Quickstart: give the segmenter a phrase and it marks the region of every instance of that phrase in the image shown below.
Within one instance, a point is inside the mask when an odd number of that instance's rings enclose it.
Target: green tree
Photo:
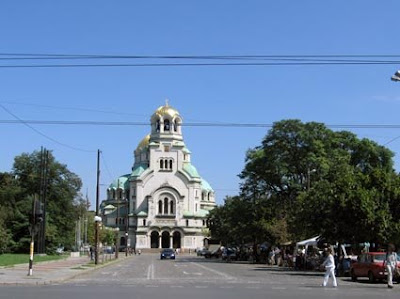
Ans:
[[[297,120],[284,120],[275,124],[262,141],[262,145],[247,152],[245,168],[240,175],[242,179],[241,197],[258,204],[254,219],[259,227],[264,227],[264,234],[269,236],[272,240],[297,239],[320,233],[326,238],[333,241],[364,241],[385,242],[392,239],[398,231],[399,193],[399,179],[393,168],[393,153],[386,148],[368,139],[359,139],[351,132],[335,132],[318,123],[303,123]],[[267,213],[261,211],[263,207],[271,212]],[[272,235],[279,230],[280,235]],[[246,225],[252,226],[250,222]]]
[[[0,200],[6,200],[10,202],[7,205],[9,212],[6,222],[7,227],[10,227],[12,238],[10,250],[17,252],[26,252],[30,249],[28,245],[30,239],[29,228],[30,224],[29,220],[32,212],[32,198],[34,194],[40,194],[41,153],[38,150],[30,154],[26,153],[19,156],[15,157],[12,174],[9,174],[9,178],[1,183],[6,187],[0,193]],[[75,221],[79,216],[76,200],[80,198],[81,180],[77,175],[68,170],[67,166],[56,161],[52,153],[49,153],[48,168],[46,219],[46,249],[51,250],[58,246],[58,244],[62,244],[68,248],[74,243],[74,237]]]

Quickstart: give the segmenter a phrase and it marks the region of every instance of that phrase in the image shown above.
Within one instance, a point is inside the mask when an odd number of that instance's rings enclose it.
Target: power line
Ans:
[[[64,143],[62,143],[55,139],[45,134],[33,127],[27,122],[23,120],[9,110],[7,108],[0,104],[0,107],[16,119],[15,123],[23,124],[24,125],[43,137],[61,146],[71,149],[84,152],[94,152],[96,151],[78,148]]]
[[[240,62],[236,63],[143,63],[121,64],[57,64],[17,65],[0,65],[0,68],[71,68],[110,67],[207,67],[234,66],[306,66],[322,66],[365,65],[395,65],[400,64],[400,60],[398,61],[368,61],[362,62],[362,61],[333,62],[283,62],[249,63],[245,62],[241,63]]]
[[[110,167],[109,169],[107,162],[106,164],[106,160],[105,160],[103,152],[99,153],[101,154],[102,161],[109,176],[112,181],[115,177],[110,170]]]
[[[112,63],[106,64],[92,63],[70,64],[72,63],[54,64],[6,64],[0,65],[0,68],[65,68],[88,67],[167,67],[190,66],[289,66],[287,65],[307,66],[320,65],[318,66],[341,65],[375,65],[400,64],[400,55],[394,54],[356,54],[300,55],[116,55],[94,54],[57,54],[51,53],[47,54],[29,53],[0,53],[0,61],[43,61],[60,60],[64,61],[77,60],[85,60],[89,61],[102,60],[131,60],[142,61],[141,63]],[[149,63],[143,61],[145,61],[151,60],[156,62]],[[164,61],[173,61],[168,63]]]
[[[143,114],[136,114],[124,112],[117,112],[108,110],[104,110],[88,108],[68,107],[64,107],[49,105],[38,104],[30,103],[15,102],[9,101],[1,101],[0,103],[10,105],[15,105],[30,106],[35,107],[46,108],[64,110],[82,111],[87,112],[94,112],[108,114],[120,115],[135,116],[147,116]]]
[[[142,122],[120,121],[112,122],[114,121],[94,121],[82,120],[78,121],[66,120],[25,120],[19,119],[17,120],[0,120],[0,124],[25,124],[48,125],[79,125],[102,126],[147,126],[150,124],[147,122]],[[245,123],[211,122],[193,122],[191,123],[185,123],[180,125],[183,127],[232,127],[255,128],[270,128],[274,125],[270,123]],[[325,124],[328,128],[343,129],[400,129],[400,124]],[[1,104],[0,105],[4,110],[5,108]]]

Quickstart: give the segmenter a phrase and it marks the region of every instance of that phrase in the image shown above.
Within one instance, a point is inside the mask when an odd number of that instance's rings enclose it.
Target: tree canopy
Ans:
[[[4,236],[0,242],[0,250],[4,251],[19,252],[29,252],[29,246],[30,236],[29,229],[33,200],[34,196],[39,194],[40,178],[41,169],[40,151],[36,151],[30,154],[24,153],[19,156],[15,157],[13,168],[10,173],[0,173],[0,236]],[[50,152],[48,163],[47,201],[46,212],[46,233],[45,240],[47,249],[51,250],[61,244],[67,247],[73,245],[75,233],[75,222],[81,214],[82,200],[80,189],[82,184],[80,178],[74,173],[68,170],[67,166],[58,162]]]
[[[236,230],[243,231],[245,226],[260,238],[276,243],[306,238],[315,235],[322,235],[326,240],[346,242],[362,242],[367,241],[381,243],[395,241],[399,231],[400,191],[399,177],[393,167],[393,152],[369,139],[360,139],[352,132],[330,130],[324,124],[312,122],[304,123],[298,120],[284,120],[274,124],[262,141],[261,145],[247,152],[244,169],[239,176],[242,180],[241,193],[234,201],[237,206],[246,205],[238,221],[229,223],[229,228],[223,228],[225,236],[237,236]],[[234,203],[229,199],[210,216],[223,219],[225,224],[230,217],[230,213],[236,213],[235,208],[229,207]],[[217,225],[210,229],[213,235],[220,229]]]

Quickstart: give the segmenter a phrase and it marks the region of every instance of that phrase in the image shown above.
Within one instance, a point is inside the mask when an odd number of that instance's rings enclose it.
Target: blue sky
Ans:
[[[206,1],[3,1],[0,5],[0,53],[108,54],[113,55],[308,55],[349,54],[399,54],[400,48],[398,17],[400,2],[396,0],[370,1],[366,0],[340,1]],[[0,104],[22,119],[54,120],[149,121],[151,115],[168,97],[171,106],[178,109],[186,122],[204,121],[250,123],[269,123],[290,118],[334,124],[399,124],[400,98],[400,83],[390,82],[390,77],[400,65],[371,65],[339,66],[272,66],[75,68],[0,68]],[[225,196],[236,194],[239,187],[238,175],[243,168],[246,150],[258,145],[267,132],[266,128],[218,128],[184,127],[185,142],[192,153],[192,162],[216,190],[218,202],[222,203]],[[133,152],[139,142],[149,131],[151,127],[52,126],[34,125],[42,133],[66,145],[88,150],[102,150],[107,169],[103,162],[101,172],[101,200],[105,195],[105,188],[116,176],[129,173],[133,162]],[[96,153],[73,150],[55,143],[22,125],[0,124],[0,171],[10,171],[15,156],[44,146],[53,151],[56,158],[80,176],[92,202],[95,198],[96,168]],[[400,135],[400,129],[358,129],[353,131],[361,138],[371,138],[382,145]],[[400,139],[387,145],[396,155],[396,169],[400,169]],[[0,108],[0,121],[14,118]],[[14,62],[0,62],[2,66]],[[93,110],[107,111],[112,113],[97,112]]]

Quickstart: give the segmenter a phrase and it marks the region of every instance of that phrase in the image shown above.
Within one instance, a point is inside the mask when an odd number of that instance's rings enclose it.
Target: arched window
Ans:
[[[163,209],[162,208],[162,202],[163,201],[159,200],[158,205],[158,213],[161,214],[162,214]]]
[[[172,201],[170,201],[170,214],[174,214],[174,202]]]
[[[160,132],[160,120],[157,120],[156,125],[156,132]]]
[[[174,131],[177,132],[177,128],[178,124],[176,120],[174,122]]]
[[[168,169],[168,160],[165,159],[164,162],[165,169]]]
[[[202,201],[204,201],[204,196],[205,198],[204,193],[204,192],[202,192]]]
[[[169,169],[172,170],[173,161],[171,160],[169,160]]]
[[[164,131],[170,131],[170,122],[167,118],[165,121],[164,119]]]
[[[160,169],[163,169],[164,164],[162,158],[160,161]]]
[[[113,188],[112,193],[112,199],[115,199],[115,190]]]
[[[168,214],[168,198],[164,198],[164,214]]]
[[[210,193],[211,195],[210,191],[207,196],[208,201],[210,201]]]
[[[189,220],[187,218],[186,223],[187,228],[189,225]]]
[[[143,226],[146,226],[146,219],[143,219]]]
[[[205,220],[201,221],[203,222],[203,226],[205,226]]]
[[[115,223],[117,226],[118,222],[118,218],[115,218]]]

